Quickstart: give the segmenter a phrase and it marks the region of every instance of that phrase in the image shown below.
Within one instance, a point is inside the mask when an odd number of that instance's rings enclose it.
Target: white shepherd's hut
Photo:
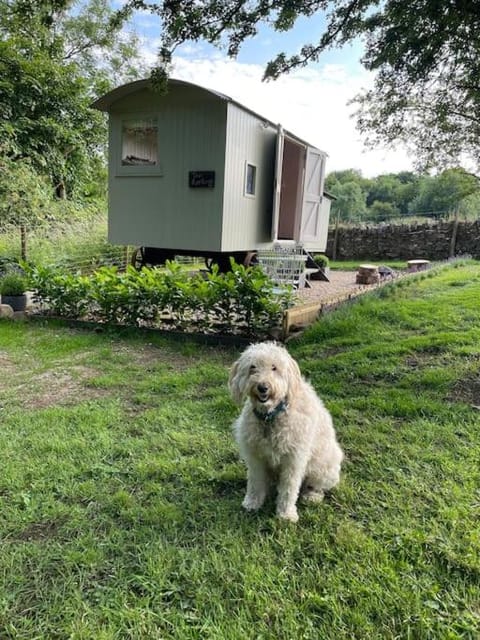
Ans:
[[[225,95],[187,82],[170,79],[166,95],[153,91],[149,80],[140,80],[121,86],[98,99],[92,106],[109,114],[109,240],[113,243],[151,248],[160,262],[175,255],[200,255],[222,263],[232,254],[238,261],[250,253],[282,244],[301,245],[307,252],[325,252],[331,199],[324,193],[325,153]]]

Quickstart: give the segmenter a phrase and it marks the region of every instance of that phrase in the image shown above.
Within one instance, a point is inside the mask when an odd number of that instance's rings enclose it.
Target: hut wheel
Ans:
[[[133,252],[131,258],[131,264],[135,269],[140,270],[145,264],[143,251],[143,247],[137,247]]]

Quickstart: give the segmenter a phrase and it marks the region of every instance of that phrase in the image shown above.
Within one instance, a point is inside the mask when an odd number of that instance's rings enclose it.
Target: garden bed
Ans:
[[[169,263],[164,270],[144,268],[140,272],[130,267],[123,273],[114,267],[104,267],[89,275],[69,274],[50,268],[31,268],[29,274],[36,311],[42,316],[92,322],[100,325],[133,327],[192,335],[197,334],[208,335],[217,340],[230,336],[256,340],[280,336],[283,311],[293,303],[292,291],[287,288],[277,289],[271,280],[259,267],[247,268],[234,264],[231,271],[221,275],[216,269],[205,275],[201,273],[189,274],[174,263]]]

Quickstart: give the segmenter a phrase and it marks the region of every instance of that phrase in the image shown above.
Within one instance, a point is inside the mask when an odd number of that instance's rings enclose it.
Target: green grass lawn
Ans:
[[[179,343],[161,336],[77,330],[54,324],[0,322],[0,639],[22,640],[72,639],[76,640],[151,639],[273,640],[480,639],[480,265],[470,262],[388,285],[324,317],[288,347],[331,411],[346,457],[341,486],[321,505],[301,505],[298,525],[275,520],[273,501],[253,517],[241,510],[246,474],[235,447],[230,426],[238,411],[227,394],[228,369],[239,354],[239,348]]]
[[[389,266],[391,269],[405,271],[407,270],[407,260],[384,260],[386,261],[378,260],[335,260],[337,261],[329,260],[329,266],[331,270],[352,271],[357,271],[360,264],[373,264],[377,266]]]

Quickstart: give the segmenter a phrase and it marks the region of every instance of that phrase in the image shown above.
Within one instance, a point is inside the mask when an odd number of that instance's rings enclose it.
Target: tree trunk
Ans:
[[[56,195],[58,199],[65,200],[67,196],[66,193],[66,187],[64,181],[62,180],[56,185],[55,189]]]
[[[26,226],[24,225],[20,225],[20,229],[21,249],[21,257],[22,261],[26,261],[27,257],[27,235]]]

